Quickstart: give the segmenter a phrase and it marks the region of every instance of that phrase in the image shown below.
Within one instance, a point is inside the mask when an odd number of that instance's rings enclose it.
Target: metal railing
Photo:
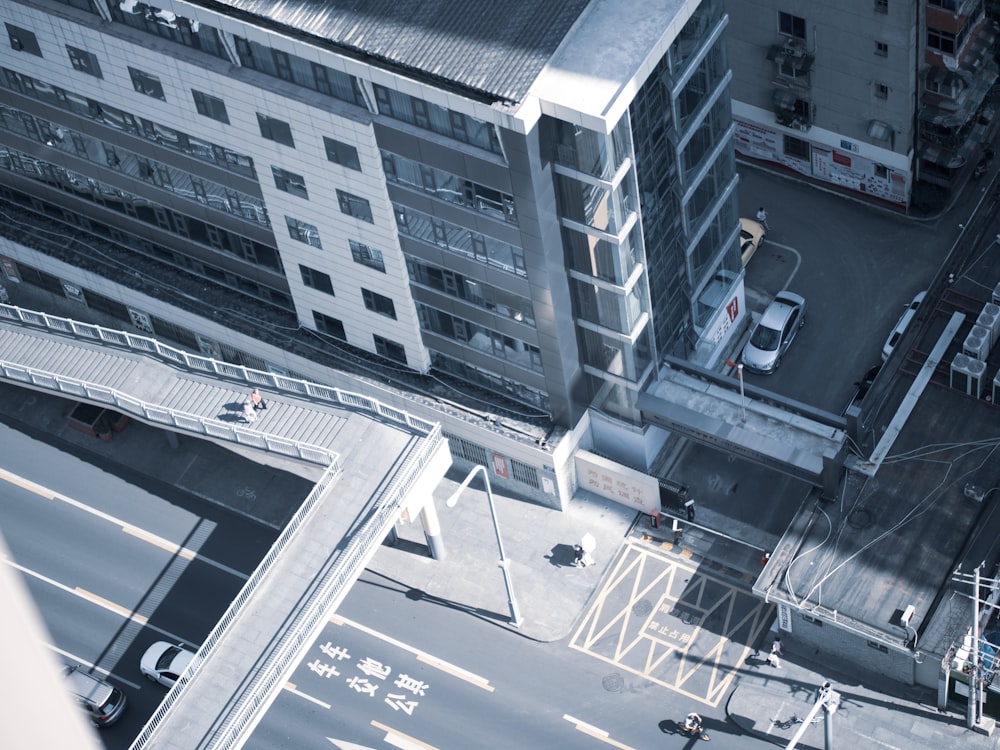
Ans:
[[[395,524],[403,501],[443,439],[438,426],[430,435],[419,441],[376,501],[374,513],[351,538],[342,554],[338,557],[269,656],[261,669],[257,670],[249,688],[243,694],[204,748],[214,750],[231,750],[242,737],[243,733],[274,690],[278,688],[304,646],[308,645],[322,627],[340,598],[347,592],[360,573],[371,552],[384,538],[389,528]],[[140,746],[134,744],[130,750],[139,750]]]
[[[336,453],[326,448],[245,428],[219,420],[147,403],[114,389],[42,370],[0,360],[0,375],[7,380],[30,384],[36,387],[78,397],[90,401],[113,405],[122,412],[136,416],[150,423],[167,426],[217,439],[232,441],[244,446],[255,448],[322,465],[338,465],[339,459]]]
[[[377,545],[396,522],[404,500],[444,440],[440,425],[354,392],[227,363],[167,346],[152,338],[0,304],[0,318],[91,341],[118,346],[202,372],[243,381],[279,392],[298,394],[314,400],[366,412],[407,427],[420,436],[374,502],[374,512],[349,541],[280,638],[250,682],[203,747],[215,750],[231,750],[298,656],[302,646],[308,643],[352,584]],[[134,740],[130,750],[140,750],[146,746],[201,664],[212,655],[278,560],[342,472],[338,454],[321,447],[276,437],[216,420],[147,403],[111,388],[14,363],[0,361],[0,371],[4,378],[114,406],[149,421],[325,464],[326,470],[204,642],[195,657]]]
[[[375,502],[375,511],[352,538],[280,638],[278,643],[255,673],[249,685],[212,735],[201,747],[205,750],[231,750],[284,677],[303,647],[309,643],[329,616],[331,610],[353,583],[372,549],[381,542],[390,527],[395,524],[403,501],[443,439],[439,425],[435,425],[430,433],[416,444]],[[170,691],[131,745],[129,750],[142,750],[155,736],[156,729],[178,698],[182,689],[190,680],[195,669],[209,657],[279,556],[311,514],[337,475],[328,470],[320,480],[203,644],[189,667]]]
[[[427,436],[437,423],[423,419],[359,393],[317,383],[220,361],[204,355],[195,354],[162,343],[151,337],[103,327],[4,304],[0,306],[0,319],[75,337],[81,340],[99,342],[158,357],[164,361],[186,367],[190,370],[241,381],[273,391],[302,396],[321,402],[376,414],[383,419],[406,425],[410,429]]]

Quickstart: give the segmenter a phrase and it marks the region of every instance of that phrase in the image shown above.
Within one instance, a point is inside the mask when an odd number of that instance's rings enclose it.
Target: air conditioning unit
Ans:
[[[915,613],[915,609],[914,605],[908,605],[900,617],[900,621],[903,627],[909,627],[912,618]]]
[[[990,345],[990,330],[980,325],[974,325],[968,334],[963,344],[963,354],[981,361],[985,361],[989,353]]]
[[[975,324],[988,328],[990,332],[990,344],[991,348],[995,345],[1000,337],[1000,306],[992,303],[986,303]]]
[[[982,382],[986,367],[985,362],[960,353],[956,355],[952,362],[950,370],[950,383],[951,387],[964,392],[977,398],[981,396],[983,384]]]

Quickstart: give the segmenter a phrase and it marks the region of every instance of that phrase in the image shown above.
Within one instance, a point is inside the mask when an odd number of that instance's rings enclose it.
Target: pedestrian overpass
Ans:
[[[150,338],[0,304],[0,380],[108,408],[172,432],[256,450],[313,467],[320,478],[197,653],[192,665],[167,695],[132,745],[132,749],[222,750],[239,746],[261,712],[270,704],[300,656],[336,608],[402,514],[421,518],[433,550],[438,527],[431,495],[452,462],[439,426],[363,395],[230,364],[170,347]],[[252,425],[242,424],[242,403],[254,386],[268,393],[269,406]]]

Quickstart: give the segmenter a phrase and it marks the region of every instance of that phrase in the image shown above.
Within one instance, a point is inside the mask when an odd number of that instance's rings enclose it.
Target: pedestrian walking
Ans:
[[[257,418],[256,411],[251,400],[248,400],[243,403],[243,419],[249,424],[253,424]]]
[[[266,409],[267,405],[258,390],[256,388],[251,391],[250,397],[253,407],[256,410]]]
[[[766,231],[769,231],[769,227],[767,223],[767,214],[763,206],[760,206],[756,214],[756,220],[763,226]]]
[[[782,654],[782,650],[780,637],[776,637],[772,644],[770,653],[768,657],[768,662],[772,667],[781,668],[780,662],[780,658]]]

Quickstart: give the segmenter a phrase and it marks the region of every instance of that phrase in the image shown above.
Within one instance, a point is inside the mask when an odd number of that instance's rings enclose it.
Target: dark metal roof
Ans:
[[[532,83],[590,0],[216,0],[203,3],[217,11],[226,6],[257,19],[267,19],[261,25],[283,27],[415,76],[446,82],[494,101],[521,102]]]

